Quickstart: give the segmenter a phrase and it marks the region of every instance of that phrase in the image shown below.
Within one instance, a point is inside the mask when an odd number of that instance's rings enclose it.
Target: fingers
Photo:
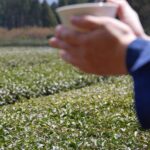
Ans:
[[[71,55],[64,50],[61,50],[59,53],[62,59],[65,60],[65,61],[70,63],[73,64],[73,61]]]
[[[84,57],[84,53],[81,51],[79,47],[77,48],[73,46],[68,44],[69,43],[66,43],[63,41],[55,37],[54,37],[50,39],[49,42],[50,46],[57,48],[61,49],[60,50],[60,52],[59,52],[62,59],[71,64],[79,68],[78,66],[81,66],[82,63],[83,65],[85,64],[80,62],[82,61]]]
[[[61,49],[60,50],[60,52],[59,52],[62,59],[67,62],[77,67],[78,66],[78,62],[76,58],[80,57],[76,55],[79,55],[79,53],[75,51],[78,49],[76,49],[73,47],[72,47],[64,42],[56,38],[51,38],[49,41],[50,46],[57,48]]]
[[[103,24],[102,23],[103,19],[102,18],[104,17],[101,17],[101,19],[100,21],[100,17],[90,16],[75,16],[71,18],[71,21],[73,25],[77,26],[77,27],[88,31],[93,30],[99,28],[103,28]]]
[[[80,53],[76,54],[73,54],[63,50],[61,50],[60,53],[61,58],[67,62],[71,64],[81,70],[85,72],[88,72],[89,74],[89,64],[88,66],[86,61],[85,63],[85,59]]]
[[[70,53],[64,50],[61,50],[59,53],[62,59],[71,64],[75,66],[79,66],[77,64],[77,60],[75,59],[78,59],[74,57],[72,53]]]
[[[49,41],[49,45],[52,47],[60,49],[70,50],[71,48],[71,46],[63,41],[58,39],[58,38],[53,37],[53,39],[52,37]]]
[[[94,32],[94,30],[98,30],[99,33],[105,31],[109,29],[111,29],[112,25],[114,27],[120,28],[119,27],[122,29],[123,27],[126,31],[127,30],[130,28],[125,24],[116,19],[108,17],[104,17],[88,16],[84,16],[82,17],[74,17],[73,16],[72,21],[74,24],[75,25],[81,28],[87,29],[91,30],[91,32]],[[89,34],[90,32],[90,31],[88,32]],[[83,39],[85,39],[84,37]]]
[[[85,41],[86,38],[87,40],[87,34],[90,34],[90,32],[83,32],[83,33],[75,31],[76,30],[72,30],[63,26],[58,26],[56,29],[55,38],[52,38],[49,43],[52,46],[58,48],[62,48],[66,50],[67,49],[68,51],[68,45],[70,45],[70,46],[75,48],[76,47],[80,47]],[[77,24],[79,24],[79,26],[81,22],[81,26],[84,28],[84,29],[89,27],[91,29],[99,29],[100,27],[101,31],[103,27],[101,26],[105,26],[103,22],[106,22],[102,20],[104,19],[101,19],[101,22],[98,18],[97,20],[97,17],[87,16],[86,18],[85,16],[85,20],[83,17],[79,17],[79,20],[76,20]]]
[[[76,20],[76,23],[84,28],[88,28],[93,30],[90,31],[85,33],[80,33],[70,29],[66,28],[62,26],[57,27],[56,32],[56,37],[51,39],[49,43],[52,47],[63,49],[70,51],[70,50],[75,49],[81,47],[85,47],[90,44],[93,37],[92,35],[96,32],[97,34],[97,31],[100,36],[101,34],[110,31],[110,33],[113,32],[112,29],[113,27],[114,33],[118,28],[121,30],[125,32],[127,32],[129,27],[123,23],[122,23],[119,21],[118,20],[107,17],[98,17],[90,16],[86,16],[84,17],[78,17],[78,20]],[[99,35],[99,39],[100,37]],[[122,30],[123,29],[125,30]]]
[[[80,42],[80,38],[77,37],[81,37],[81,33],[70,29],[65,27],[61,25],[60,25],[56,27],[56,32],[55,36],[59,39],[66,42],[67,43],[68,43],[75,46],[79,44]]]
[[[108,17],[104,17],[90,16],[82,16],[80,17],[73,17],[72,19],[72,23],[78,27],[79,28],[88,29],[86,30],[92,31],[97,30],[102,31],[108,28],[113,25],[114,26],[118,25],[119,26],[118,24],[120,24],[124,27],[125,26],[127,26],[116,19]]]

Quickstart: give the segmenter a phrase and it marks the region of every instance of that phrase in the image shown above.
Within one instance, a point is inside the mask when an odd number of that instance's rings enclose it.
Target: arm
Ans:
[[[129,72],[132,76],[134,81],[135,101],[135,107],[137,114],[137,116],[142,127],[146,129],[150,129],[150,42],[142,39],[137,39],[129,45],[127,52],[127,67]]]

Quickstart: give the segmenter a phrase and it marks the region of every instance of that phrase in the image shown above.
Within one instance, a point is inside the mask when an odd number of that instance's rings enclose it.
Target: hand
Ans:
[[[106,0],[109,2],[116,4],[118,6],[118,10],[117,14],[120,20],[126,24],[130,26],[130,27],[137,37],[140,37],[146,39],[150,39],[145,33],[140,21],[139,17],[136,11],[132,9],[132,8],[128,3],[126,0]]]
[[[74,17],[71,22],[76,26],[87,30],[89,31],[85,33],[81,33],[61,26],[57,27],[55,37],[50,40],[50,45],[57,48],[64,49],[60,51],[60,52],[63,59],[77,67],[85,72],[90,73],[101,75],[115,75],[128,73],[127,72],[125,61],[126,55],[126,48],[132,41],[136,39],[136,37],[132,30],[125,24],[117,20],[112,18],[102,17],[85,16],[83,17]]]

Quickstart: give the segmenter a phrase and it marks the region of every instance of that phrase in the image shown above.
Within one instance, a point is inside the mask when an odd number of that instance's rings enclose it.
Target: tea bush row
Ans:
[[[130,81],[128,77],[120,77],[118,78],[114,78],[104,83],[93,85],[79,89],[71,90],[46,97],[42,97],[37,99],[33,99],[26,101],[18,102],[13,105],[2,106],[0,110],[0,147],[2,150],[13,149],[40,150],[38,149],[67,150],[65,149],[74,150],[79,149],[85,150],[89,150],[93,149],[98,150],[135,150],[148,150],[150,147],[149,143],[150,141],[150,135],[148,131],[142,131],[137,123],[133,107],[133,94]]]
[[[56,50],[52,50],[48,48],[44,48],[1,48],[0,51],[0,106],[8,103],[12,103],[23,98],[29,99],[32,97],[36,97],[54,94],[62,91],[67,90],[84,87],[88,85],[94,84],[102,79],[92,75],[87,75],[80,72],[64,62],[59,58]]]

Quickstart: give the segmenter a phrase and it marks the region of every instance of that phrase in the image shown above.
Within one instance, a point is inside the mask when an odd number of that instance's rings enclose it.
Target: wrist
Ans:
[[[119,39],[121,40],[120,44],[121,42],[121,47],[119,48],[121,53],[122,53],[121,56],[123,56],[122,59],[124,61],[122,61],[124,68],[124,74],[127,74],[128,72],[128,68],[126,64],[127,51],[130,44],[134,42],[132,41],[134,41],[138,38],[133,34],[132,36],[132,34],[126,37],[125,35],[125,38]]]
[[[149,42],[142,38],[138,38],[130,44],[127,49],[126,60],[128,70],[130,74],[132,74],[136,72],[139,68],[143,68],[141,67],[143,66],[148,62],[149,62],[150,59],[149,58],[150,54],[149,56],[149,48],[148,46],[150,42]]]

